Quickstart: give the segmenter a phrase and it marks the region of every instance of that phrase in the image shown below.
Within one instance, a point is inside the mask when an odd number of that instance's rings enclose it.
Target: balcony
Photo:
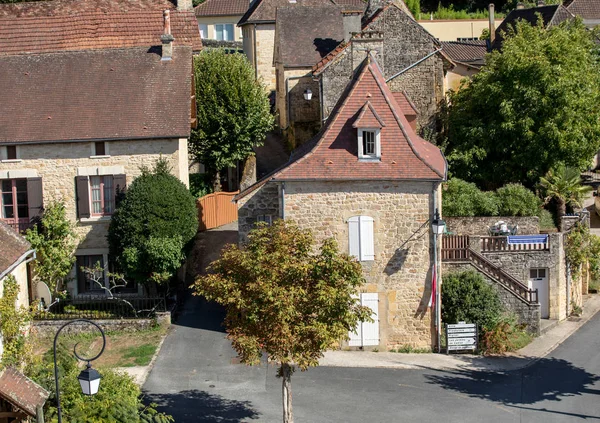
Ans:
[[[18,232],[22,234],[28,229],[34,226],[34,225],[33,221],[32,223],[29,218],[24,218],[20,219],[0,219],[0,221],[1,221],[14,229]]]

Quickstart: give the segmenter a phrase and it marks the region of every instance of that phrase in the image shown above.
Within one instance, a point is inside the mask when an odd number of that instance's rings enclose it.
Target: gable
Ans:
[[[281,7],[322,6],[341,6],[345,9],[357,9],[364,10],[367,4],[360,0],[297,0],[293,3],[289,0],[254,0],[238,24],[240,26],[250,23],[272,23],[276,21],[277,8]]]

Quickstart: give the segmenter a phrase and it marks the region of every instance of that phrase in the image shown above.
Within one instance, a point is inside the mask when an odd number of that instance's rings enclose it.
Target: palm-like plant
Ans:
[[[559,219],[566,214],[567,206],[576,207],[581,207],[586,194],[594,189],[590,186],[585,186],[581,184],[580,172],[577,168],[567,167],[562,165],[555,170],[551,169],[544,177],[540,177],[540,184],[545,195],[544,200],[546,204],[554,198],[557,203],[557,213]]]

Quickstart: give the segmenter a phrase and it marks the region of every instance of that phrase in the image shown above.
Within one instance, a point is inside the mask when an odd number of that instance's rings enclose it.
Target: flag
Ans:
[[[429,302],[428,307],[435,308],[435,304],[437,296],[437,285],[436,268],[435,263],[432,267],[432,285],[431,296]]]

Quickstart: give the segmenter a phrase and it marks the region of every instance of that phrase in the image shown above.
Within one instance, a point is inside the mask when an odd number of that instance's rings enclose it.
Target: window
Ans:
[[[358,129],[358,155],[359,159],[376,160],[380,160],[381,153],[380,152],[380,129]]]
[[[537,269],[535,268],[531,269],[530,270],[530,279],[538,279],[538,278],[542,279],[546,277],[546,269],[542,268]]]
[[[95,142],[94,145],[94,150],[93,155],[98,156],[103,156],[107,155],[106,148],[106,143],[104,142]]]
[[[207,24],[199,24],[200,37],[203,39],[209,38],[208,37],[208,28]]]
[[[92,215],[97,216],[110,215],[113,213],[114,209],[115,194],[112,188],[113,182],[112,174],[108,176],[94,176],[90,177],[91,202],[92,206]]]
[[[272,226],[273,216],[269,215],[258,215],[256,219],[257,223],[260,222],[266,222],[268,226]]]
[[[7,146],[6,149],[7,153],[6,156],[7,160],[16,160],[17,158],[17,147],[15,146]]]
[[[234,39],[234,25],[232,24],[216,24],[215,27],[216,35],[216,39],[220,41],[233,41]]]
[[[367,216],[355,216],[348,219],[349,231],[349,255],[356,257],[360,261],[374,261],[374,234],[373,228],[374,218]]]
[[[3,179],[1,182],[1,208],[0,217],[8,224],[18,230],[20,224],[29,223],[29,211],[27,185],[27,179]]]
[[[77,256],[77,269],[78,293],[83,293],[93,291],[101,291],[106,284],[105,280],[104,257],[101,253],[97,255],[93,255]],[[86,271],[83,269],[88,269],[91,271]]]

